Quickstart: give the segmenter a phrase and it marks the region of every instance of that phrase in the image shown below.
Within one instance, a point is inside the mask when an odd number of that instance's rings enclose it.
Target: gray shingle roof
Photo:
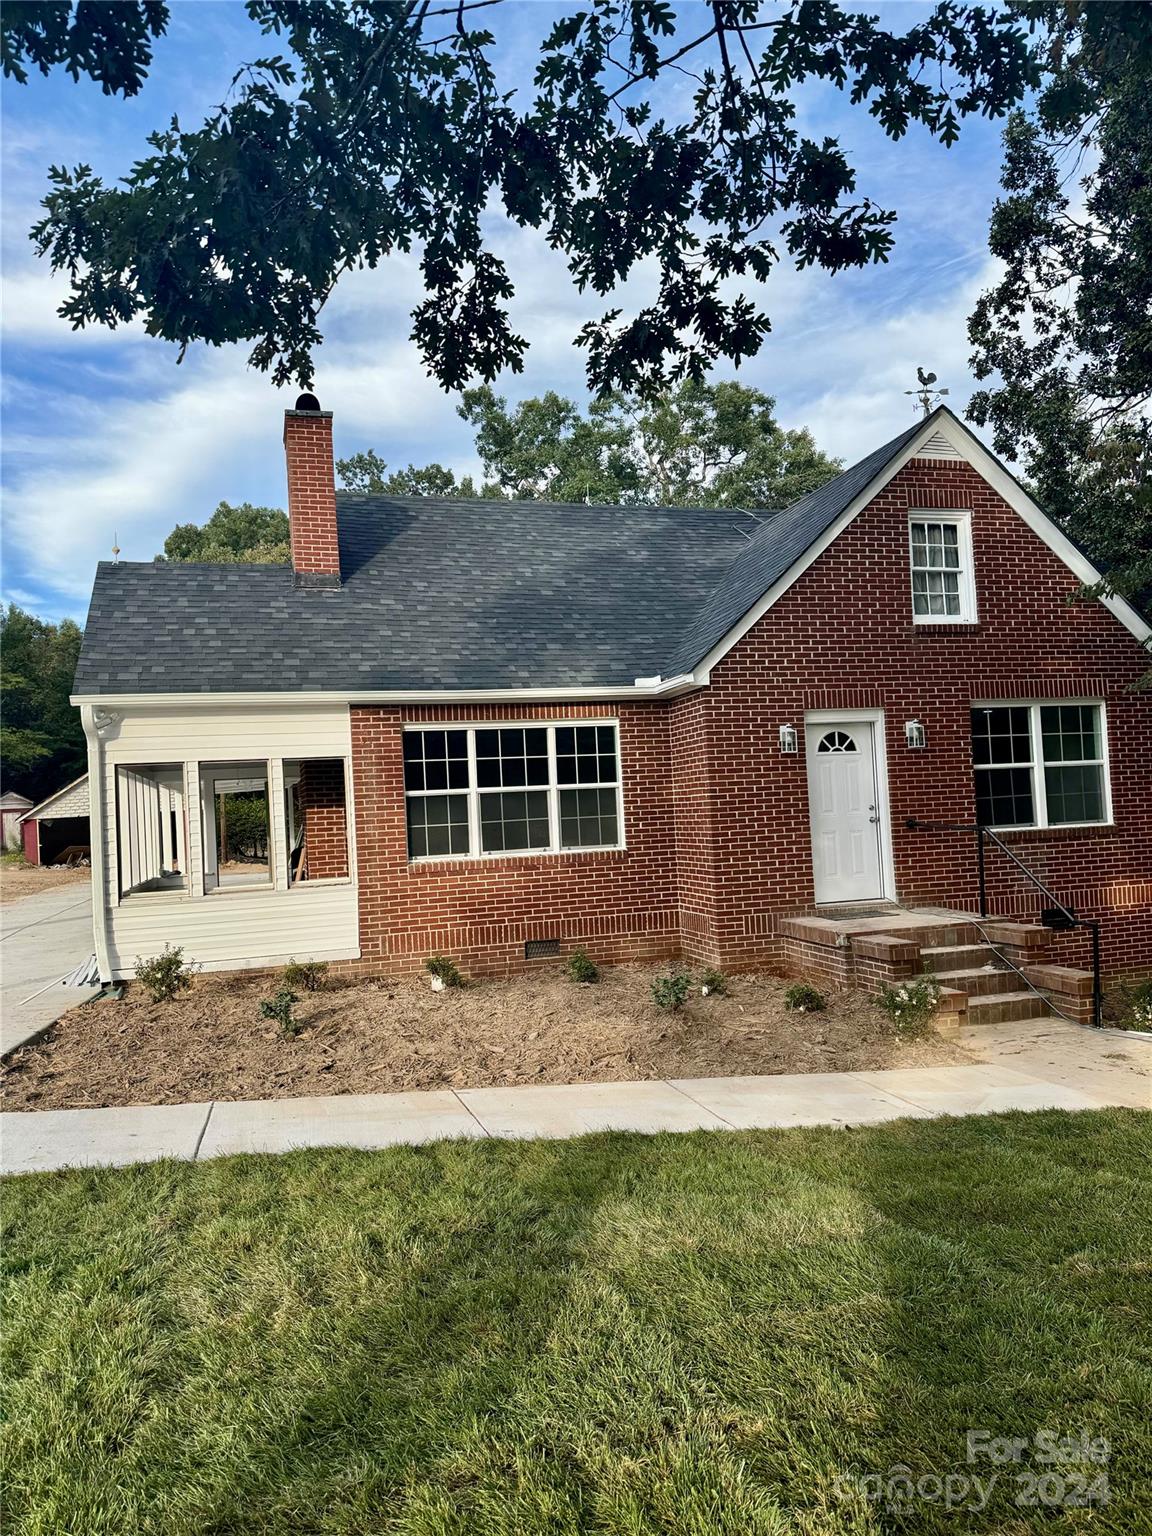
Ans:
[[[336,590],[298,590],[287,566],[139,563],[99,564],[74,688],[77,694],[439,690],[632,685],[637,676],[673,676],[691,670],[923,425],[919,424],[783,512],[754,519],[734,510],[608,507],[545,503],[337,495],[343,584]]]

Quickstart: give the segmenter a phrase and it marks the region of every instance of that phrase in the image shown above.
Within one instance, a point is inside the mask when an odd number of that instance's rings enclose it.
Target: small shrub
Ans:
[[[441,983],[443,987],[457,988],[465,985],[464,978],[455,963],[449,958],[441,956],[433,956],[425,960],[426,968],[433,978]]]
[[[148,960],[137,957],[134,972],[136,980],[144,987],[153,1003],[159,1003],[172,1000],[182,991],[190,987],[193,974],[197,968],[194,962],[185,966],[182,947],[170,947],[166,944],[163,953]]]
[[[824,1011],[827,1005],[824,995],[808,983],[798,982],[787,988],[784,999],[787,1009],[804,1013]]]
[[[600,970],[581,947],[573,951],[568,960],[567,967],[570,978],[576,983],[589,984],[598,982],[600,978]]]
[[[299,1000],[299,996],[286,987],[282,987],[271,999],[260,1000],[260,1013],[265,1018],[274,1020],[279,1024],[282,1035],[288,1038],[298,1035],[303,1027],[302,1022],[293,1015],[293,1007]]]
[[[321,991],[327,984],[328,963],[315,961],[297,962],[290,960],[283,973],[283,985],[290,990],[298,988],[308,992]]]
[[[0,856],[0,862],[5,867],[15,867],[19,868],[32,867],[27,865],[22,848],[13,850],[5,850]]]
[[[1152,981],[1131,985],[1121,985],[1115,988],[1109,999],[1108,1022],[1117,1028],[1137,1031],[1152,1031]]]
[[[673,972],[666,976],[659,977],[651,983],[651,991],[654,1002],[661,1008],[668,1011],[677,1011],[683,1007],[687,999],[692,983],[691,974],[680,972]]]
[[[716,969],[710,968],[704,971],[700,978],[700,991],[703,996],[710,996],[723,997],[728,995],[727,979],[723,973]]]
[[[934,976],[926,974],[894,986],[885,984],[877,1000],[878,1004],[888,1017],[898,1035],[911,1038],[929,1033],[941,993],[940,985]]]

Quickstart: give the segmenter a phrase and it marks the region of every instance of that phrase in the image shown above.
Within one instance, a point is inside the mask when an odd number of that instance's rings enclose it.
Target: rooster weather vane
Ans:
[[[917,367],[918,389],[905,391],[906,396],[914,396],[926,419],[942,398],[950,394],[947,388],[934,389],[938,376],[935,372],[926,372],[922,367]]]

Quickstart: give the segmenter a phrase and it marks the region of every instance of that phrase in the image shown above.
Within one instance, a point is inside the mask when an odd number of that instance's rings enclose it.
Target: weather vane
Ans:
[[[943,397],[950,395],[948,388],[933,389],[938,377],[935,372],[926,372],[922,367],[917,367],[918,389],[905,391],[905,395],[914,396],[921,407],[926,419],[935,407]]]
[[[113,540],[112,551],[114,563],[118,563],[119,555],[121,551],[118,542],[118,536],[116,532],[113,533]]]

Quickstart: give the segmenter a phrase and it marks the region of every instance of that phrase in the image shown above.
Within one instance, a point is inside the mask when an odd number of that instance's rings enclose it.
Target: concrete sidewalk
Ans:
[[[64,988],[56,983],[83,963],[93,951],[91,885],[78,883],[36,893],[0,907],[0,1055],[7,1054],[65,1012],[94,995],[99,989]]]
[[[76,1165],[123,1164],[169,1157],[191,1160],[236,1153],[281,1152],[301,1147],[338,1146],[372,1148],[450,1138],[572,1136],[599,1130],[676,1131],[871,1124],[906,1117],[974,1114],[1015,1109],[1152,1108],[1152,1045],[1113,1031],[1093,1032],[1045,1019],[1032,1025],[1042,1038],[1011,1036],[1005,1028],[998,1040],[963,1041],[995,1058],[963,1066],[839,1073],[476,1089],[25,1113],[0,1114],[0,1165],[7,1174]]]

